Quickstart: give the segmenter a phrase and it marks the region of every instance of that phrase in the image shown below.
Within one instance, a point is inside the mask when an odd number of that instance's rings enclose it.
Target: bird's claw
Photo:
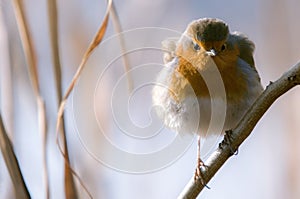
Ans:
[[[210,187],[208,187],[206,181],[205,183],[204,177],[202,171],[201,167],[202,168],[207,168],[207,167],[201,159],[198,159],[197,166],[195,170],[194,179],[194,181],[196,181],[200,180],[201,184],[207,188],[210,189]]]

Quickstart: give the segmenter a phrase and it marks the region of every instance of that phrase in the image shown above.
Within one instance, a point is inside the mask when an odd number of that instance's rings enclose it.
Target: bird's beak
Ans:
[[[217,51],[216,50],[212,48],[211,50],[207,51],[206,50],[206,54],[213,57],[217,55]]]

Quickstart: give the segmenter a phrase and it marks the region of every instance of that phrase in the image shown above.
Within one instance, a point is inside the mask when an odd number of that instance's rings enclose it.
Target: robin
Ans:
[[[196,133],[198,136],[198,158],[195,179],[202,178],[200,169],[204,164],[200,157],[200,139],[209,136],[223,133],[227,130],[234,128],[246,112],[263,90],[258,72],[255,67],[253,56],[255,45],[243,34],[239,32],[230,32],[227,24],[220,19],[210,18],[202,18],[191,22],[178,40],[173,39],[167,40],[162,43],[165,51],[164,58],[165,66],[158,75],[155,86],[152,91],[152,100],[158,115],[162,120],[166,126],[180,134],[189,133]],[[213,126],[221,125],[220,132],[208,131],[210,123],[214,120],[213,110],[217,103],[224,105],[224,116],[223,120],[219,118],[220,121],[214,122]],[[220,107],[220,115],[223,109]]]

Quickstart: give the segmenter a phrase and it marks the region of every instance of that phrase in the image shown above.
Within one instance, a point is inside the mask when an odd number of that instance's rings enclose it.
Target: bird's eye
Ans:
[[[193,43],[194,47],[194,50],[198,51],[199,49],[200,51],[200,47],[197,43]]]
[[[226,44],[223,44],[221,47],[221,51],[224,51],[226,48],[227,47]]]

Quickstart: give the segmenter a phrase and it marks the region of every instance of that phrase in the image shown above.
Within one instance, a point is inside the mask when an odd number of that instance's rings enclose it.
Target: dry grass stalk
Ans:
[[[68,153],[66,153],[66,150],[63,150],[59,142],[58,135],[59,132],[63,123],[63,117],[64,113],[65,105],[70,94],[73,90],[75,85],[83,70],[87,61],[95,48],[100,44],[105,34],[107,28],[109,17],[110,9],[111,11],[112,0],[109,0],[107,5],[107,9],[102,23],[94,38],[83,56],[82,60],[75,74],[72,79],[72,80],[60,102],[60,103],[57,116],[56,128],[57,136],[56,135],[57,140],[57,144],[61,153],[62,153],[65,159],[69,158],[68,157]],[[82,186],[88,194],[90,198],[92,198],[91,194],[89,192],[80,179],[80,178],[76,173],[70,166],[66,160],[67,164],[65,166],[76,176]],[[63,138],[64,143],[64,146],[66,146],[66,138]],[[68,176],[67,176],[69,180],[72,177]],[[66,181],[66,183],[72,183],[67,181]],[[65,135],[62,135],[62,137],[65,137]],[[66,190],[67,193],[70,190]]]
[[[54,74],[56,86],[56,92],[58,104],[62,99],[62,77],[60,60],[59,53],[58,33],[57,8],[57,4],[56,0],[48,0],[48,15],[49,21],[50,37],[50,41],[52,53],[53,66],[54,70]],[[64,152],[65,156],[64,161],[64,177],[65,195],[67,199],[70,198],[74,199],[78,197],[77,192],[72,173],[72,171],[70,168],[70,163],[69,156],[68,147],[66,139],[65,124],[64,117],[62,117],[61,124],[59,131],[60,131],[61,137],[63,144]]]
[[[16,157],[10,140],[8,136],[3,123],[1,113],[0,115],[0,145],[1,151],[7,167],[13,183],[15,191],[16,198],[21,199],[27,199],[31,198],[28,191],[23,178],[18,162]]]
[[[40,84],[38,76],[37,63],[35,52],[32,42],[31,36],[29,32],[26,18],[24,13],[22,0],[13,0],[14,11],[19,31],[27,63],[30,78],[36,99],[37,103],[38,116],[39,120],[38,122],[41,135],[42,142],[43,166],[43,173],[45,190],[48,197],[49,191],[47,165],[46,157],[47,129],[47,121],[46,114],[45,103],[40,91]]]
[[[129,72],[130,70],[130,66],[128,57],[126,53],[126,48],[125,41],[122,34],[122,29],[119,17],[116,10],[114,3],[112,3],[111,14],[114,27],[116,33],[118,33],[118,36],[121,49],[122,54],[122,58],[124,67],[126,73],[128,88],[129,92],[132,92],[133,90],[133,82]]]

